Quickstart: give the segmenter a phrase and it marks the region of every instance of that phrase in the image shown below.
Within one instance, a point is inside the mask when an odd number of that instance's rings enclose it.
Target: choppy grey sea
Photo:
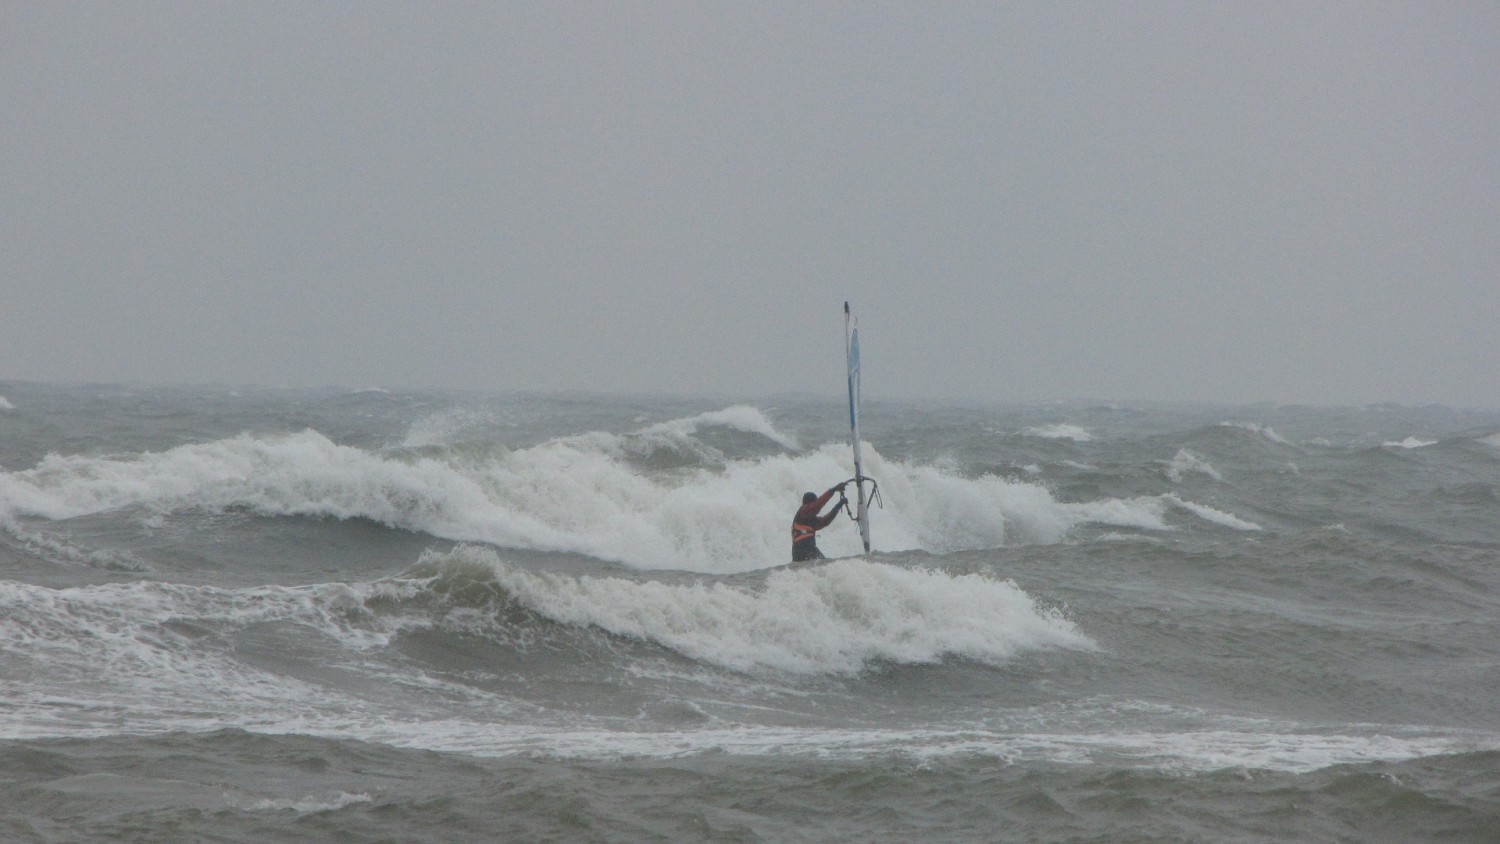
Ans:
[[[979,841],[1494,842],[1500,839],[1500,412],[1389,406],[1338,408],[1073,403],[1041,406],[865,402],[865,469],[881,486],[867,559],[848,519],[821,535],[828,562],[788,565],[790,517],[805,490],[821,490],[852,474],[842,401],[795,396],[753,401],[415,391],[174,388],[0,382],[0,838],[7,842]]]

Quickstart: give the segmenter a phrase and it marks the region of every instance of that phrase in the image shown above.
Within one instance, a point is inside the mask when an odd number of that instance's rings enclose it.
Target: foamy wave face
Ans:
[[[762,436],[786,449],[795,450],[799,447],[795,438],[778,431],[758,409],[743,405],[737,405],[722,410],[708,412],[692,417],[660,423],[644,429],[641,433],[646,436],[663,435],[674,438],[690,436],[703,427],[712,426],[724,427]]]
[[[1113,523],[1135,525],[1138,520],[1123,507],[1116,510],[1058,503],[1048,490],[1039,484],[1018,482],[990,475],[970,479],[929,466],[909,466],[878,460],[878,453],[869,472],[880,478],[886,508],[877,512],[880,547],[899,550],[916,549],[941,553],[959,550],[1000,547],[1009,542],[1046,544],[1062,541],[1073,526],[1098,519]],[[859,547],[853,546],[841,553],[856,554]],[[1115,522],[1117,516],[1127,521]]]
[[[841,560],[801,570],[783,570],[770,574],[762,591],[718,584],[673,585],[657,582],[533,572],[509,566],[488,550],[463,547],[454,553],[455,561],[490,565],[498,582],[516,602],[554,621],[652,642],[702,662],[742,672],[778,671],[799,674],[852,674],[873,662],[930,663],[952,656],[997,664],[1024,650],[1064,648],[1091,649],[1096,646],[1070,622],[1052,610],[1041,608],[1014,583],[973,575],[953,575],[855,560]]]
[[[337,672],[340,657],[385,644],[406,622],[402,619],[376,619],[364,606],[373,595],[399,592],[403,584],[335,584],[231,590],[142,581],[61,590],[0,581],[0,668],[8,677],[28,679],[13,685],[0,712],[0,731],[11,737],[139,730],[167,727],[197,729],[279,723],[288,711],[308,713],[344,713],[362,710],[366,704],[336,687],[257,668],[225,645],[220,636],[260,625],[289,623],[308,634],[299,645],[316,648],[324,641],[329,670]]]

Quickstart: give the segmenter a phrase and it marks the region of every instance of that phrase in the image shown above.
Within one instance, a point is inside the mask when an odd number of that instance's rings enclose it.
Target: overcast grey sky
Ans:
[[[11,2],[0,10],[0,379],[371,385],[757,394],[842,390],[842,301],[851,299],[862,320],[866,396],[1018,401],[1069,398],[1500,405],[1500,5],[1493,2],[577,3]]]

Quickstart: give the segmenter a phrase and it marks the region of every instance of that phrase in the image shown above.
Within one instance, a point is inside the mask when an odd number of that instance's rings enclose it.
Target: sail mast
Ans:
[[[870,554],[871,547],[867,505],[861,456],[861,440],[859,426],[860,404],[860,365],[858,327],[847,300],[844,305],[846,320],[846,358],[848,373],[849,406],[855,483],[857,491],[857,504],[856,517],[865,553]]]

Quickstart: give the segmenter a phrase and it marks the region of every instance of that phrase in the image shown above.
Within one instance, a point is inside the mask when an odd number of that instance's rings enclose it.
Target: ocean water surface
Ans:
[[[1334,408],[1073,403],[1042,406],[865,402],[865,468],[881,485],[869,558],[846,518],[821,535],[828,562],[788,565],[790,517],[805,490],[821,490],[851,474],[843,402],[795,396],[752,401],[422,391],[175,388],[0,382],[0,841],[37,841],[1433,841],[1500,841],[1500,412],[1385,406]]]

